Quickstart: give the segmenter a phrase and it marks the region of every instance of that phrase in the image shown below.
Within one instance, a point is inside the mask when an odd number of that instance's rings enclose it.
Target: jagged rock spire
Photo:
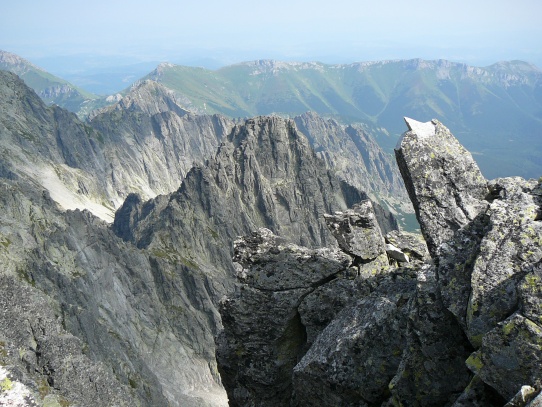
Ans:
[[[454,232],[474,219],[479,213],[487,208],[487,204],[484,200],[488,193],[487,183],[471,155],[455,138],[446,127],[436,120],[424,123],[404,117],[409,130],[403,134],[397,145],[395,152],[398,164],[429,249],[432,256],[436,256],[438,246],[451,238]]]

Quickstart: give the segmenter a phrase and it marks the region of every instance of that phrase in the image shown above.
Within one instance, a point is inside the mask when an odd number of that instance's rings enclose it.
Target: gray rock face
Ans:
[[[3,286],[5,311],[0,340],[11,350],[5,366],[37,392],[36,399],[41,401],[40,383],[49,383],[44,389],[65,398],[68,402],[86,406],[101,405],[185,405],[189,406],[222,405],[226,403],[214,363],[214,353],[204,346],[213,339],[210,327],[214,314],[200,305],[205,292],[205,281],[188,276],[175,280],[172,276],[188,272],[182,266],[176,267],[151,254],[125,243],[114,235],[107,225],[87,212],[60,212],[49,197],[20,184],[1,181],[0,261],[3,267],[2,278],[12,285]],[[89,386],[90,382],[97,383],[99,387]],[[93,394],[94,389],[101,394]]]
[[[372,377],[366,383],[367,395],[358,389],[358,399],[373,398],[368,394],[379,393],[393,375],[399,363],[402,346],[399,325],[406,324],[406,317],[396,310],[398,303],[404,312],[408,296],[399,282],[402,278],[410,288],[414,288],[412,276],[406,278],[399,275],[386,277],[381,273],[370,282],[349,272],[354,258],[338,250],[332,251],[323,249],[311,250],[282,242],[264,228],[256,233],[236,242],[237,277],[240,283],[236,296],[223,302],[221,306],[224,330],[217,339],[217,356],[223,381],[228,393],[230,405],[287,405],[293,396],[302,405],[308,405],[304,391],[312,395],[311,400],[316,400],[327,391],[316,376],[309,388],[307,383],[313,372],[328,372],[326,378],[341,386],[340,380],[359,360],[362,355],[373,354],[375,363],[366,364],[366,369],[350,379],[349,389],[351,393],[361,377]],[[379,321],[377,326],[387,326],[390,342],[383,343],[377,327],[362,338],[357,337],[360,327],[372,325],[374,317]],[[351,340],[333,330],[332,323],[338,324],[337,330],[344,329],[344,321],[349,321]],[[329,336],[343,345],[337,347],[329,344],[321,338],[324,327]],[[356,304],[356,299],[364,294],[368,295],[364,302],[375,308],[365,312],[363,306]],[[330,353],[324,361],[320,357],[319,347],[330,345]],[[392,366],[386,369],[387,378],[376,383],[375,374],[382,376],[383,365]],[[390,361],[386,348],[394,345],[397,357]],[[356,344],[356,355],[350,352],[352,343]],[[331,366],[343,367],[332,371]]]
[[[329,172],[315,156],[305,137],[297,131],[292,121],[274,117],[270,118],[261,117],[249,120],[243,125],[238,125],[221,145],[215,157],[209,160],[206,165],[193,168],[187,176],[180,189],[171,195],[164,207],[151,210],[151,206],[159,206],[160,198],[141,207],[130,205],[130,212],[143,214],[129,231],[116,230],[141,247],[157,247],[162,244],[160,240],[169,242],[180,251],[183,246],[193,245],[187,251],[204,257],[195,262],[209,265],[209,253],[222,253],[211,255],[225,264],[231,263],[230,243],[238,236],[260,227],[265,227],[295,243],[313,247],[334,244],[335,240],[325,225],[323,213],[343,210],[365,198],[366,194],[340,181]],[[397,225],[384,216],[381,221],[386,229],[394,229]],[[208,241],[209,231],[216,237],[218,244]],[[206,247],[204,252],[196,246]],[[125,213],[124,207],[119,213]]]
[[[422,237],[418,234],[395,230],[390,232],[385,235],[385,240],[387,244],[391,244],[403,253],[410,258],[422,261],[429,260],[430,256],[425,242]]]
[[[177,108],[174,97],[167,94],[158,102],[148,99],[162,89],[145,82],[119,104],[95,117],[91,128],[60,108],[48,108],[14,76],[7,73],[0,94],[10,96],[9,103],[0,103],[3,110],[0,129],[5,157],[0,167],[2,177],[0,242],[7,250],[2,258],[3,272],[37,288],[50,303],[66,335],[74,336],[65,345],[52,343],[50,356],[65,349],[75,352],[77,340],[90,360],[110,373],[117,389],[110,399],[137,405],[224,405],[226,401],[215,361],[214,336],[222,326],[217,308],[220,298],[233,287],[233,271],[231,243],[236,236],[264,225],[297,242],[315,247],[335,242],[323,219],[324,212],[343,210],[367,195],[335,178],[314,155],[308,143],[291,121],[275,118],[257,118],[228,131],[229,123],[218,117],[195,117]],[[86,197],[80,204],[109,202],[135,189],[118,212],[112,229],[87,212],[61,212],[74,197]],[[146,202],[145,198],[172,186],[193,153],[205,154],[221,132],[230,132],[215,158],[189,171],[180,189],[172,195],[160,195]],[[66,379],[64,362],[59,358],[55,375],[49,375],[59,388],[52,396],[75,400],[75,389],[86,384],[85,379],[72,384]],[[394,228],[393,218],[380,209],[383,226]],[[43,372],[26,383],[48,379]],[[17,366],[17,351],[8,364]],[[105,398],[99,401],[104,405],[118,403]],[[96,369],[84,376],[93,380]],[[329,271],[320,267],[323,279]],[[83,393],[87,403],[93,394]],[[18,330],[13,324],[5,329]]]
[[[327,217],[328,225],[336,236],[342,251],[352,257],[351,264],[328,281],[324,280],[315,288],[306,285],[288,305],[290,318],[297,314],[295,352],[290,354],[288,369],[261,388],[244,375],[257,358],[261,366],[277,364],[277,351],[255,356],[247,349],[239,359],[233,356],[238,344],[266,342],[266,335],[287,324],[273,320],[273,305],[268,315],[260,315],[261,324],[251,318],[248,308],[275,303],[282,291],[278,282],[265,286],[266,302],[244,301],[243,292],[258,292],[254,282],[263,279],[260,270],[280,270],[280,275],[304,281],[319,267],[313,264],[305,270],[294,267],[298,262],[281,260],[281,256],[297,256],[305,250],[285,251],[283,243],[277,245],[270,240],[265,246],[265,257],[257,247],[244,254],[237,291],[221,310],[225,324],[219,339],[219,367],[231,402],[243,405],[273,405],[273,394],[280,394],[280,405],[353,405],[494,406],[537,406],[540,402],[542,347],[542,271],[542,185],[540,181],[509,178],[485,182],[471,158],[443,125],[437,122],[420,123],[407,119],[409,129],[398,146],[397,157],[432,257],[428,260],[424,245],[412,235],[392,232],[376,239],[372,222],[359,222],[360,214],[350,211]],[[360,271],[375,264],[375,254],[386,248],[390,263],[371,276]],[[408,267],[396,268],[395,250],[409,255]],[[253,337],[238,327],[247,325],[261,333]],[[324,265],[327,260],[321,251],[314,259]],[[380,242],[377,246],[361,245],[361,241]]]
[[[345,252],[351,255],[359,258],[364,262],[368,262],[385,253],[385,243],[372,206],[371,201],[365,201],[342,213],[338,213],[324,216],[328,227],[336,238],[340,248]]]
[[[313,405],[319,399],[323,405],[372,405],[381,403],[387,399],[388,384],[397,371],[406,342],[405,332],[407,323],[408,301],[415,289],[415,282],[411,275],[395,273],[381,280],[375,291],[361,299],[345,306],[319,335],[308,351],[294,368],[293,385],[297,404],[303,406]]]
[[[484,200],[488,193],[487,184],[469,152],[465,150],[447,129],[437,121],[421,123],[411,119],[404,118],[410,130],[403,134],[396,147],[396,158],[408,192],[430,252],[435,258],[438,246],[451,238],[454,232],[471,221],[482,211],[486,210],[487,204]]]
[[[303,298],[324,282],[334,278],[351,264],[350,258],[339,251],[311,250],[283,243],[267,229],[261,229],[245,239],[236,242],[235,257],[237,261],[237,275],[244,284],[238,288],[240,294],[235,298],[222,303],[223,324],[228,327],[225,334],[217,339],[217,353],[225,386],[230,389],[229,395],[230,405],[251,405],[256,400],[258,405],[286,405],[291,396],[291,380],[292,370],[304,350],[306,334],[297,309]]]
[[[145,199],[175,191],[195,162],[201,163],[214,154],[221,138],[231,131],[234,123],[220,116],[194,116],[181,109],[172,95],[155,83],[143,83],[115,105],[85,124],[74,115],[58,107],[48,107],[19,79],[13,74],[2,71],[0,75],[0,140],[2,165],[0,172],[12,178],[19,177],[48,190],[52,198],[66,209],[87,209],[107,221],[112,221],[114,212],[118,208],[129,193],[137,193]]]
[[[338,176],[357,188],[366,191],[370,198],[396,214],[413,213],[413,208],[408,200],[408,196],[399,172],[391,156],[383,151],[372,135],[372,131],[359,125],[349,126],[344,126],[332,119],[325,120],[313,112],[308,112],[294,118],[297,128],[308,138],[318,157],[326,163],[326,167],[333,170]]]

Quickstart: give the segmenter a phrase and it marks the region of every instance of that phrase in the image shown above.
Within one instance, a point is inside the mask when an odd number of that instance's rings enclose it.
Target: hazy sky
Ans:
[[[0,19],[0,49],[13,52],[32,61],[47,61],[47,57],[71,56],[84,54],[86,58],[109,60],[113,57],[118,64],[142,61],[166,61],[189,64],[214,60],[216,64],[227,64],[247,60],[267,58],[334,63],[418,57],[429,59],[443,58],[475,65],[485,65],[504,59],[523,59],[542,67],[542,0],[409,0],[326,0],[274,0],[270,1],[166,0],[86,0],[2,0]]]

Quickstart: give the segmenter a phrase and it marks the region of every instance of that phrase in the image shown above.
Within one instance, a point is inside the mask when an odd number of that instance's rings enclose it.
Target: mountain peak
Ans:
[[[33,64],[29,61],[15,54],[5,51],[0,50],[0,66],[11,67],[10,71],[11,71],[19,75],[25,73],[31,69],[37,70],[45,72],[43,69]]]
[[[174,92],[156,81],[147,79],[136,83],[131,88],[128,94],[123,97],[118,103],[114,105],[113,109],[120,110],[140,111],[149,115],[152,115],[169,111],[175,111],[180,117],[188,112],[181,107],[175,96]]]
[[[250,75],[257,75],[269,73],[273,74],[277,74],[281,71],[310,69],[323,70],[323,64],[316,62],[288,62],[266,59],[261,60],[250,61],[242,63],[236,65],[239,66],[245,66],[250,68],[254,71]]]

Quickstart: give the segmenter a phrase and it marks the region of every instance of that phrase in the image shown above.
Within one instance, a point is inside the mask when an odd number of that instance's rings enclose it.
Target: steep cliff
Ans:
[[[187,173],[195,164],[202,163],[214,155],[221,139],[229,134],[234,125],[232,121],[221,116],[193,115],[182,108],[173,94],[158,83],[151,81],[145,81],[132,88],[130,92],[114,105],[104,109],[93,117],[89,124],[102,135],[104,142],[102,149],[109,166],[104,176],[108,181],[112,194],[116,194],[115,205],[117,209],[129,193],[136,193],[146,199],[176,191]]]
[[[372,200],[379,202],[394,213],[402,226],[413,228],[412,222],[409,222],[413,209],[410,203],[399,172],[391,155],[383,151],[369,131],[360,125],[353,125],[345,126],[332,119],[324,119],[313,112],[309,112],[294,118],[297,127],[309,140],[318,157],[323,160],[328,168],[333,170],[340,178],[366,192]]]
[[[215,364],[214,336],[222,326],[217,308],[220,298],[233,287],[232,239],[262,225],[299,242],[311,246],[334,244],[335,239],[325,226],[324,213],[344,209],[367,196],[361,191],[338,180],[315,155],[308,142],[291,121],[277,118],[255,118],[233,128],[223,140],[215,157],[189,171],[179,190],[170,195],[160,195],[150,200],[131,193],[116,214],[113,228],[87,211],[67,211],[53,187],[50,194],[31,168],[56,168],[58,181],[71,194],[87,194],[90,200],[89,184],[106,194],[115,184],[117,197],[140,185],[170,188],[151,181],[182,175],[182,151],[208,152],[204,137],[226,131],[230,123],[218,117],[195,117],[181,110],[170,98],[151,99],[150,93],[163,91],[156,83],[141,84],[130,97],[94,118],[91,128],[60,108],[48,108],[13,75],[7,73],[2,92],[12,96],[2,107],[4,155],[0,201],[0,258],[5,310],[0,317],[3,368],[10,374],[9,379],[30,398],[40,402],[74,403],[85,405],[226,405],[226,396]],[[165,129],[155,130],[160,116],[177,125],[167,138]],[[396,226],[390,214],[376,205],[381,222],[391,229]],[[71,170],[82,192],[70,190],[62,181]],[[194,133],[202,137],[182,141],[180,135]],[[160,157],[169,157],[171,167],[160,167]],[[115,133],[111,121],[118,115],[122,118]],[[86,183],[86,176],[94,170],[94,176]],[[110,174],[121,180],[116,184]]]
[[[1,153],[0,175],[13,178],[18,177],[48,190],[52,198],[66,209],[87,209],[106,221],[112,221],[114,213],[129,193],[136,192],[146,199],[177,190],[185,175],[195,162],[201,162],[214,154],[221,138],[228,134],[233,126],[233,122],[218,116],[194,116],[181,109],[170,94],[156,83],[143,83],[118,103],[98,116],[91,123],[83,123],[73,114],[56,106],[48,107],[21,80],[11,73],[0,71],[0,139]]]
[[[322,405],[391,406],[537,406],[541,402],[542,314],[540,307],[542,249],[542,185],[539,181],[510,178],[485,181],[472,157],[439,121],[421,123],[406,118],[409,131],[404,134],[396,149],[397,159],[431,255],[431,261],[415,256],[420,247],[413,239],[394,232],[382,239],[366,210],[342,213],[327,217],[330,228],[336,235],[341,249],[312,251],[292,245],[263,230],[236,241],[237,289],[220,305],[225,330],[217,337],[217,360],[231,405]],[[406,257],[395,266],[400,245],[402,254],[409,251],[410,263],[405,263]]]

